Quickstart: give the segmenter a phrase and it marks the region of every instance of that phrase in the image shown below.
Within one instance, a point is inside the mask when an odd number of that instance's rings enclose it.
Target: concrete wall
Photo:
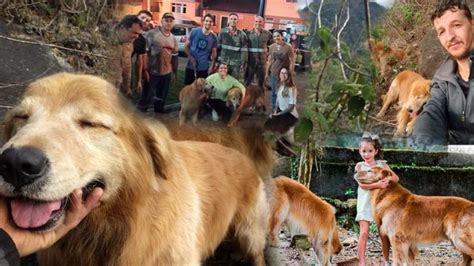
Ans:
[[[455,154],[443,152],[427,152],[400,150],[384,150],[384,157],[388,162],[389,166],[395,171],[400,178],[400,183],[414,193],[424,195],[452,195],[474,200],[474,154]],[[325,157],[321,160],[320,171],[313,171],[312,181],[310,186],[312,191],[321,196],[340,198],[356,197],[357,184],[353,178],[355,163],[361,160],[357,150],[353,149],[339,148],[327,148]],[[352,188],[354,195],[350,196],[345,195],[346,189]]]

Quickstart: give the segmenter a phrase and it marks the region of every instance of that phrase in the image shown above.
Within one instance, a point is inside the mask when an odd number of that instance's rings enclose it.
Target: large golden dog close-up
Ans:
[[[0,193],[10,205],[11,219],[18,227],[34,231],[52,230],[63,219],[68,205],[68,198],[74,189],[83,188],[86,193],[90,187],[99,186],[105,188],[101,206],[93,210],[79,225],[53,246],[39,255],[40,263],[46,265],[199,265],[214,252],[229,231],[233,232],[249,261],[256,265],[265,264],[263,255],[269,208],[265,198],[264,186],[255,164],[240,152],[214,143],[173,140],[164,125],[144,118],[128,106],[113,86],[104,80],[95,76],[60,73],[35,81],[29,85],[20,103],[8,113],[5,125],[6,144],[1,148],[2,176],[0,180]]]
[[[471,265],[474,258],[474,202],[458,197],[438,196],[422,196],[413,194],[398,183],[392,183],[385,189],[371,189],[371,202],[375,221],[380,228],[382,234],[387,235],[393,248],[393,265],[413,265],[415,257],[418,253],[418,245],[434,244],[443,240],[449,240],[457,250],[463,254],[464,265]],[[380,167],[373,167],[370,172],[360,171],[357,176],[359,182],[367,184],[374,183],[390,175],[391,172]]]

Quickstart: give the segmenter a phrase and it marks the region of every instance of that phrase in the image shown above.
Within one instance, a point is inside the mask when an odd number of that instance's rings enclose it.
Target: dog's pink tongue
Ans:
[[[418,112],[412,112],[410,115],[412,119],[413,117],[413,119],[418,117]]]
[[[18,227],[23,228],[36,228],[41,226],[47,223],[51,216],[53,211],[60,209],[61,205],[61,201],[38,202],[16,199],[11,200],[11,211],[13,220]]]

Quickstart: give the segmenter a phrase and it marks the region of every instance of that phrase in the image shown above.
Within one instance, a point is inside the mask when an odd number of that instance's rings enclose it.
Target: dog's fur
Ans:
[[[162,121],[167,127],[170,132],[171,137],[176,140],[190,140],[216,143],[239,151],[250,159],[256,166],[259,172],[260,177],[264,179],[271,178],[274,159],[272,148],[272,144],[265,139],[263,129],[257,126],[247,127],[237,127],[231,128],[213,123],[201,123],[197,126],[186,124],[182,126],[178,125],[174,119],[162,119]]]
[[[372,56],[374,63],[379,69],[382,75],[385,76],[389,74],[391,67],[403,60],[406,56],[406,52],[400,49],[395,49],[389,46],[385,45],[385,43],[381,41],[376,41],[370,38],[370,47]]]
[[[97,77],[61,73],[31,83],[21,103],[10,112],[6,119],[5,135],[8,140],[1,151],[10,148],[34,147],[44,153],[48,160],[48,170],[31,184],[17,188],[0,177],[0,194],[8,198],[19,197],[41,201],[67,198],[74,189],[87,187],[93,180],[100,179],[105,188],[101,206],[95,209],[74,229],[52,247],[41,254],[40,260],[47,265],[198,265],[212,254],[231,228],[245,252],[255,265],[264,265],[263,251],[268,218],[264,187],[253,163],[238,151],[213,143],[172,140],[163,124],[146,121],[138,114],[126,108],[126,102],[109,83]]]
[[[198,118],[199,112],[204,103],[209,97],[209,96],[212,91],[212,86],[207,84],[206,80],[202,78],[197,78],[193,83],[182,88],[179,94],[179,98],[181,105],[181,109],[179,114],[179,118],[180,124],[184,124],[189,118],[195,126]]]
[[[379,225],[382,234],[387,235],[393,248],[394,265],[401,265],[406,262],[411,266],[418,251],[416,247],[420,244],[431,244],[446,239],[450,240],[456,249],[463,253],[464,263],[469,266],[474,258],[474,203],[468,200],[457,197],[425,196],[415,195],[397,183],[391,183],[386,189],[371,189],[371,200],[375,222]],[[359,171],[357,178],[360,182],[370,184],[389,176],[392,172],[379,167],[374,167],[371,172]]]
[[[264,88],[262,88],[257,85],[249,85],[246,89],[245,95],[238,107],[233,113],[228,125],[231,126],[235,126],[239,119],[241,114],[245,109],[250,108],[255,108],[256,111],[261,111],[266,112],[265,101],[265,93]]]
[[[269,231],[272,245],[276,246],[280,246],[278,235],[281,225],[285,223],[293,236],[295,233],[307,235],[317,255],[318,265],[329,265],[331,256],[339,253],[342,248],[339,238],[339,233],[336,223],[335,212],[335,208],[315,195],[303,185],[285,176],[279,176],[271,182],[266,182],[267,190],[269,194],[270,202],[270,208]]]
[[[413,130],[416,120],[424,105],[430,99],[430,80],[426,80],[420,75],[412,71],[406,71],[400,72],[392,82],[389,89],[385,100],[381,109],[377,115],[377,118],[382,118],[385,114],[390,105],[398,100],[398,104],[400,109],[397,115],[397,128],[395,132],[395,136],[410,136]]]

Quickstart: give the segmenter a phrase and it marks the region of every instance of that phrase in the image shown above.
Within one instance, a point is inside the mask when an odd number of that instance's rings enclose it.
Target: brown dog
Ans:
[[[81,188],[86,192],[92,186],[99,185],[105,189],[101,206],[95,209],[75,228],[53,246],[39,255],[42,265],[199,265],[211,255],[229,231],[233,232],[240,245],[253,264],[264,265],[264,250],[268,216],[268,207],[263,184],[254,163],[240,152],[217,144],[193,141],[174,141],[163,124],[145,119],[131,108],[111,84],[98,77],[62,73],[38,80],[29,85],[22,101],[8,114],[5,125],[6,144],[0,149],[0,194],[10,206],[10,219],[20,228],[33,231],[50,230],[57,227],[66,214],[69,196],[74,189]]]
[[[377,118],[382,118],[385,114],[390,105],[398,100],[398,104],[400,108],[397,117],[397,128],[395,132],[395,136],[408,136],[412,133],[416,120],[424,105],[430,99],[430,80],[426,80],[421,75],[409,70],[399,73],[392,82],[389,89],[385,100],[381,109],[377,115]]]
[[[279,246],[278,233],[281,225],[285,223],[293,236],[296,233],[304,234],[308,236],[317,255],[317,265],[329,265],[331,256],[336,255],[341,251],[342,247],[339,238],[339,233],[336,225],[335,208],[315,195],[307,188],[301,184],[284,176],[280,176],[272,180],[273,182],[266,186],[269,186],[270,208],[269,230],[271,241],[273,246]]]
[[[241,104],[243,94],[240,88],[236,87],[232,87],[227,93],[226,100],[226,105],[233,113]]]
[[[193,124],[195,125],[197,121],[200,110],[204,103],[208,98],[213,89],[212,85],[208,84],[206,80],[202,78],[197,78],[193,83],[182,88],[179,94],[179,99],[181,103],[181,109],[179,115],[179,119],[181,126],[187,119],[191,119]]]
[[[265,94],[264,89],[256,85],[249,85],[246,89],[245,97],[241,101],[238,107],[232,114],[232,116],[229,122],[229,126],[235,126],[242,112],[247,108],[255,108],[256,111],[261,111],[266,112],[265,101]]]
[[[391,67],[402,60],[407,55],[404,51],[400,49],[395,49],[388,46],[382,41],[377,41],[369,39],[372,57],[375,64],[379,68],[382,75],[384,76],[388,74]]]
[[[393,248],[394,265],[401,265],[405,262],[412,266],[414,258],[418,252],[417,245],[422,244],[432,244],[446,239],[451,241],[455,248],[463,254],[465,266],[470,264],[474,258],[474,202],[458,197],[424,196],[415,195],[397,183],[391,183],[386,189],[371,189],[371,197],[374,217],[375,221],[380,228],[382,234],[387,235]],[[391,175],[391,172],[380,167],[375,167],[369,172],[359,171],[357,179],[362,183],[371,184]]]

